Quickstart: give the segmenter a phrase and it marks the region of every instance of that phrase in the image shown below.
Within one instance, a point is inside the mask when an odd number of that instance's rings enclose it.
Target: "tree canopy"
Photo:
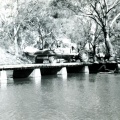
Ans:
[[[119,9],[120,1],[118,0],[112,1],[114,0],[50,0],[46,1],[42,0],[33,0],[35,1],[29,0],[12,0],[8,1],[6,0],[5,2],[1,1],[0,10],[0,24],[1,44],[7,47],[9,44],[15,46],[15,51],[19,52],[20,49],[24,48],[24,46],[31,45],[35,43],[37,42],[35,41],[40,41],[43,46],[46,42],[51,43],[58,39],[59,38],[65,37],[71,39],[72,42],[76,42],[83,41],[84,43],[91,40],[93,45],[99,38],[105,39],[104,40],[107,48],[108,54],[109,52],[112,57],[114,53],[112,44],[111,42],[117,43],[118,45],[119,39],[119,17],[120,13]],[[93,24],[98,27],[93,27]]]

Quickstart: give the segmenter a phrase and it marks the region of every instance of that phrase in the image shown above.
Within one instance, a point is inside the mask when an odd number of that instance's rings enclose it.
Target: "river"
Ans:
[[[119,120],[120,118],[120,74],[82,74],[76,73],[78,74],[68,74],[67,76],[59,75],[46,76],[38,77],[32,77],[25,79],[18,79],[8,78],[6,82],[6,80],[1,80],[0,87],[0,120]]]

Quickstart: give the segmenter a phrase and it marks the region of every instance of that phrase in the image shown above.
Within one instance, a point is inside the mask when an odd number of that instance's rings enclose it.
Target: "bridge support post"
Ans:
[[[38,87],[41,85],[41,72],[40,68],[37,68],[33,70],[33,77],[35,78],[33,78],[37,88]]]
[[[118,72],[120,72],[120,64],[118,64]]]
[[[62,75],[67,75],[67,71],[66,67],[63,67],[61,73],[62,71]]]
[[[61,75],[59,74],[63,75],[67,75],[67,68],[66,67],[62,67],[61,70],[56,74],[58,74]]]
[[[89,74],[89,67],[88,66],[84,66],[82,69],[82,72],[86,74]]]
[[[7,80],[7,72],[5,70],[1,70],[3,71],[0,71],[0,80]]]
[[[34,68],[34,73],[35,77],[41,77],[41,72],[40,68],[36,68],[35,70]]]
[[[35,68],[37,69],[34,69],[30,76],[35,77],[41,77],[41,72],[40,68]]]
[[[5,70],[1,70],[3,71],[0,71],[0,80],[1,82],[5,82],[7,79],[7,72]]]
[[[67,68],[66,67],[62,67],[61,70],[56,74],[61,75],[64,80],[67,79]]]
[[[1,71],[0,72],[0,83],[1,89],[6,89],[7,85],[7,71],[3,70]]]

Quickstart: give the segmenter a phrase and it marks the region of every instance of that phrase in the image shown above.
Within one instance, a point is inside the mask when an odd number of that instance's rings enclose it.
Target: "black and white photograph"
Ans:
[[[0,120],[120,120],[120,0],[0,0]]]

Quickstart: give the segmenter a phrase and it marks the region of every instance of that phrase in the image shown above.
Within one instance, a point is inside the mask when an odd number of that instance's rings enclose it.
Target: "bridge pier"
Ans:
[[[67,75],[67,71],[66,67],[62,67],[61,71],[62,69],[61,73],[62,71],[62,75]]]
[[[64,75],[62,74],[67,75],[67,71],[66,67],[62,67],[60,71],[57,72],[58,75]]]
[[[7,74],[6,70],[2,70],[1,72],[0,70],[0,80],[7,80]]]
[[[1,89],[6,89],[7,87],[7,71],[6,70],[2,70],[1,72],[0,70],[0,85]]]
[[[40,68],[35,68],[37,69],[34,69],[30,75],[32,77],[41,77],[41,72]]]
[[[62,67],[60,71],[57,72],[57,75],[60,75],[63,79],[64,80],[68,79],[67,78],[67,68],[66,67]]]
[[[118,64],[118,72],[120,72],[120,64]]]
[[[82,73],[89,74],[89,67],[88,66],[84,66],[81,71]]]
[[[81,66],[71,66],[67,67],[67,72],[70,73],[82,73],[89,74],[89,70],[88,66],[84,65],[79,65]]]

